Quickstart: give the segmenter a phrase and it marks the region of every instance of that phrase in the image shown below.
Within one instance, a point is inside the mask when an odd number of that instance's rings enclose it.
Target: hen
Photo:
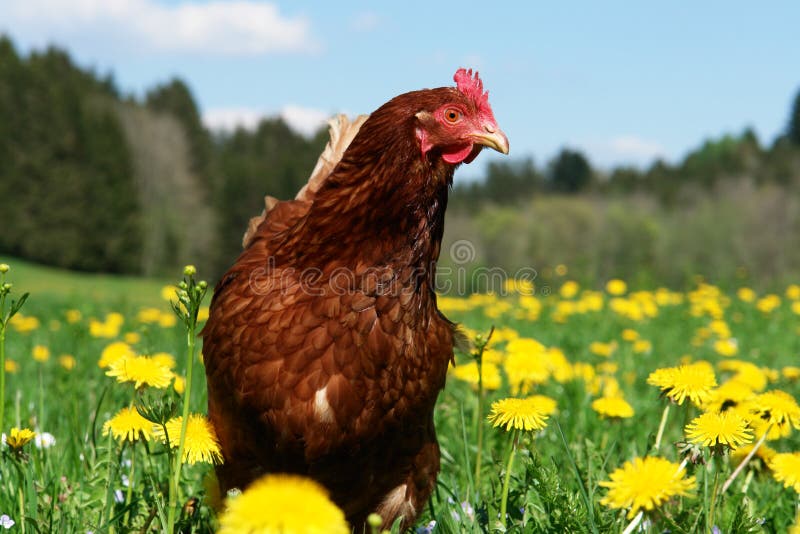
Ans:
[[[268,198],[265,213],[253,221],[245,239],[246,248],[215,289],[208,321],[202,335],[209,396],[209,415],[219,437],[224,461],[217,473],[222,490],[245,486],[266,472],[290,472],[310,476],[325,486],[355,528],[360,530],[368,514],[378,512],[388,527],[401,515],[404,527],[411,526],[432,493],[439,468],[439,450],[433,423],[434,404],[443,385],[457,334],[454,325],[438,311],[433,284],[444,224],[444,214],[455,167],[471,162],[485,146],[508,154],[508,140],[498,126],[477,73],[461,69],[454,76],[457,86],[413,91],[396,97],[353,125],[334,124],[331,141],[308,184],[295,200],[279,202]]]

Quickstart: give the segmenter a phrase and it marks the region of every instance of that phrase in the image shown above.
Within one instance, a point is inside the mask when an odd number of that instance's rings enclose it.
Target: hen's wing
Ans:
[[[312,199],[319,187],[330,174],[338,163],[360,128],[367,119],[369,115],[358,115],[352,122],[345,114],[339,114],[328,121],[330,139],[316,164],[306,185],[297,193],[295,200],[307,201]],[[277,198],[267,195],[264,200],[265,208],[260,215],[250,219],[247,230],[243,237],[243,247],[246,248],[251,242],[259,225],[264,221],[268,212],[273,209],[278,202]]]

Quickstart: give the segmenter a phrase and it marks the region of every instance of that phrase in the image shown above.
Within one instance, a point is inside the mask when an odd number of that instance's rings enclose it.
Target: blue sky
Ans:
[[[510,139],[512,157],[532,156],[542,164],[564,145],[583,150],[601,167],[627,163],[645,165],[658,155],[675,161],[706,138],[753,127],[763,142],[770,142],[785,127],[790,103],[800,87],[800,2],[689,1],[661,2],[496,2],[439,1],[373,2],[127,0],[0,0],[0,31],[10,34],[22,52],[53,42],[67,48],[82,65],[113,73],[123,91],[138,93],[175,75],[188,81],[209,124],[253,123],[259,116],[281,114],[302,131],[332,112],[366,113],[403,91],[451,84],[452,73],[462,65],[480,70],[497,118]],[[480,173],[481,165],[462,171],[467,176]],[[485,154],[481,162],[502,156]]]

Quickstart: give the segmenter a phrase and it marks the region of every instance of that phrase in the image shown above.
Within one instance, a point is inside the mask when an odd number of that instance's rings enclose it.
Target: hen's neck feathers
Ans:
[[[455,167],[432,155],[422,158],[415,131],[416,125],[415,114],[430,94],[442,90],[427,90],[401,95],[375,111],[364,124],[337,166],[317,192],[302,227],[298,228],[303,249],[295,250],[295,260],[310,265],[322,266],[330,261],[347,264],[349,259],[380,265],[396,263],[430,267],[438,258],[448,192]]]

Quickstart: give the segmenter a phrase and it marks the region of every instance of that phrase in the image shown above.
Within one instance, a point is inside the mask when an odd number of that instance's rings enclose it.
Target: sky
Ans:
[[[647,166],[657,157],[675,162],[706,139],[753,128],[763,143],[770,143],[785,129],[791,103],[800,88],[800,2],[789,0],[760,3],[743,1],[601,2],[503,2],[435,1],[376,2],[341,0],[335,2],[236,0],[0,0],[0,33],[7,33],[23,53],[53,44],[66,48],[80,65],[113,76],[121,90],[141,97],[148,88],[177,76],[189,83],[207,125],[225,129],[237,124],[252,127],[260,117],[281,115],[299,132],[310,132],[333,113],[366,114],[397,94],[415,89],[450,85],[457,67],[479,69],[499,124],[510,139],[512,158],[532,157],[541,166],[564,146],[581,150],[601,169],[621,165]],[[478,176],[488,161],[499,161],[502,155],[485,153],[462,175]]]

